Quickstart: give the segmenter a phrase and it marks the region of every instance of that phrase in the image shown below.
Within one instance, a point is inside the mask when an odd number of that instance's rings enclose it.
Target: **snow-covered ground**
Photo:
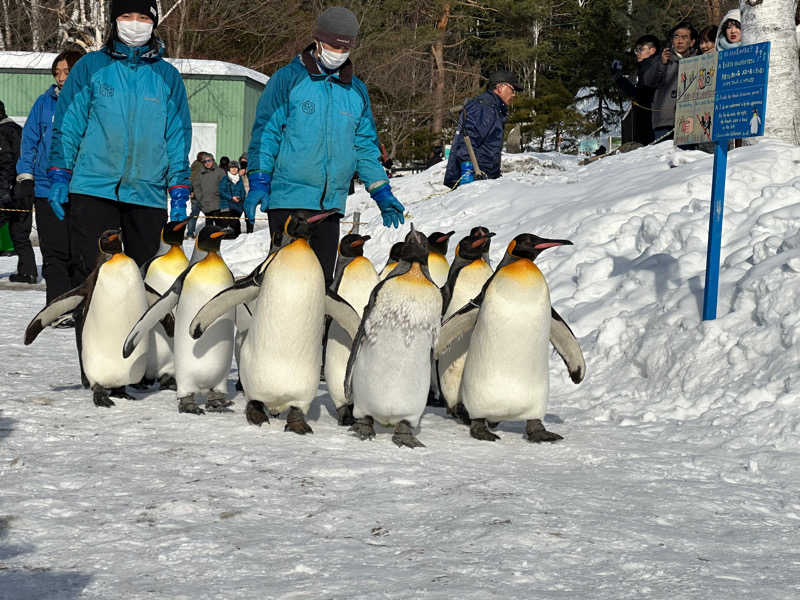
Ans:
[[[523,232],[573,240],[574,245],[546,251],[537,261],[549,281],[553,303],[580,338],[588,368],[587,379],[576,387],[556,355],[551,362],[551,395],[546,425],[566,438],[553,446],[526,443],[521,422],[501,424],[497,443],[479,442],[437,408],[425,412],[418,437],[427,448],[397,449],[383,430],[373,442],[362,442],[338,426],[323,384],[309,414],[315,434],[303,437],[283,432],[283,418],[259,429],[245,424],[241,394],[232,414],[178,415],[174,392],[144,394],[106,410],[96,408],[79,384],[72,331],[46,329],[31,347],[22,346],[23,328],[44,302],[44,292],[1,290],[0,315],[0,598],[532,598],[784,599],[800,597],[800,377],[797,348],[800,330],[800,148],[765,141],[729,154],[718,320],[701,322],[712,157],[703,153],[675,151],[667,142],[579,167],[573,158],[548,154],[507,157],[503,180],[474,183],[444,195],[442,164],[420,174],[394,179],[393,188],[419,230],[457,230],[455,240],[479,223],[496,231],[491,256],[496,263],[515,234]],[[407,232],[381,228],[378,212],[362,190],[352,197],[348,210],[362,209],[368,256],[381,268],[391,245]],[[222,252],[238,275],[246,272],[262,258],[267,236],[264,232],[227,243]],[[0,259],[0,276],[14,268],[14,259]]]

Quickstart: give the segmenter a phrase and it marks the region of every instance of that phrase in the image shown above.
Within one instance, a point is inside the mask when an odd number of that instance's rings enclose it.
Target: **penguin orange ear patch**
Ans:
[[[509,244],[507,249],[507,253],[513,256],[513,252],[516,246],[516,240],[512,240]]]

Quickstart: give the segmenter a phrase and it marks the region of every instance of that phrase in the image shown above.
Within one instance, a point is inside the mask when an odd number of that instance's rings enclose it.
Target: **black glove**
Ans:
[[[623,66],[621,60],[615,59],[611,62],[610,69],[612,75],[617,75],[621,74],[623,70]]]
[[[13,190],[13,194],[16,201],[18,202],[32,205],[34,198],[34,181],[31,179],[25,179],[15,183]]]

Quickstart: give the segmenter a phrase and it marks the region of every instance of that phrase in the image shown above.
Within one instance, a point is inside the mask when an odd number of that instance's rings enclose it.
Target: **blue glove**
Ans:
[[[390,186],[387,182],[371,192],[371,196],[378,206],[381,212],[384,226],[397,228],[400,224],[404,223],[404,206],[396,199],[391,190]]]
[[[184,221],[187,217],[187,212],[186,207],[189,200],[189,190],[187,186],[177,185],[169,188],[170,202],[170,221]]]
[[[468,161],[461,162],[461,172],[460,185],[461,185],[473,182],[475,180],[474,173],[474,168],[472,162]]]
[[[623,69],[623,65],[621,61],[615,58],[611,63],[610,67],[612,75],[616,75],[622,73]]]
[[[248,173],[250,188],[244,202],[244,210],[247,220],[252,223],[255,219],[256,208],[260,204],[262,212],[266,212],[269,205],[271,175],[260,171]]]
[[[69,201],[68,194],[68,187],[73,174],[69,170],[56,167],[49,168],[48,174],[51,184],[48,196],[48,201],[55,215],[59,220],[63,220],[65,216],[64,205]]]

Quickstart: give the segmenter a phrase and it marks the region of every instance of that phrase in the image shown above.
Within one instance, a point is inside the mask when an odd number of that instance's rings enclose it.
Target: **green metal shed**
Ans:
[[[235,160],[247,150],[258,101],[268,79],[265,75],[239,65],[218,61],[191,59],[166,59],[181,72],[186,87],[193,126],[193,133],[190,160],[200,151],[211,152],[218,158],[224,154]],[[21,124],[25,121],[35,99],[54,82],[49,70],[56,53],[42,53],[6,51],[0,53],[0,98],[5,104],[7,114]]]

